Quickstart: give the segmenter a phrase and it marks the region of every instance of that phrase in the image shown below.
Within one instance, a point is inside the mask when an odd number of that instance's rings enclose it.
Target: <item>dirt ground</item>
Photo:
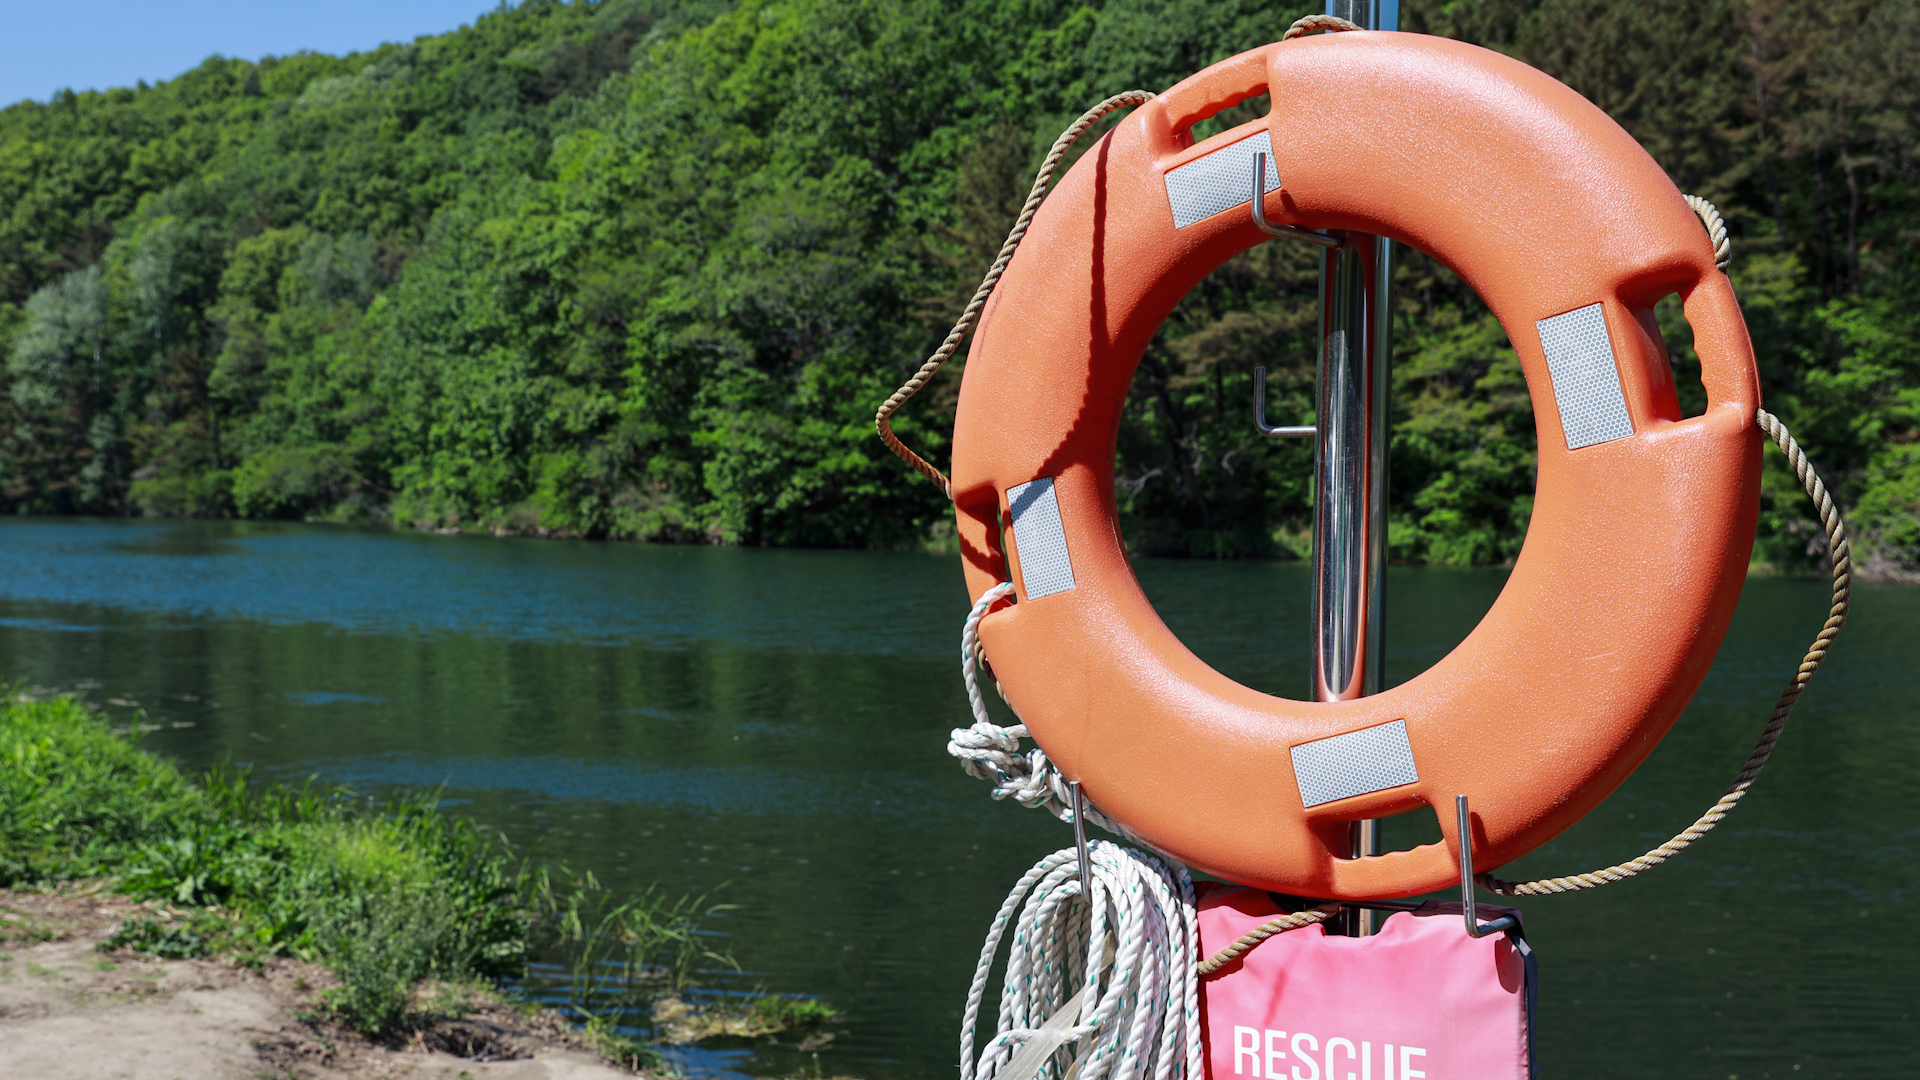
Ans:
[[[119,897],[78,892],[51,894],[0,892],[0,1073],[43,1080],[248,1080],[267,1077],[309,1080],[368,1080],[404,1077],[431,1080],[630,1080],[633,1074],[614,1068],[578,1042],[564,1022],[550,1014],[527,1015],[498,1002],[479,1002],[458,1020],[442,1020],[394,1046],[375,1044],[316,1018],[314,1006],[331,977],[323,968],[279,959],[257,972],[217,960],[164,960],[96,949],[137,906]]]

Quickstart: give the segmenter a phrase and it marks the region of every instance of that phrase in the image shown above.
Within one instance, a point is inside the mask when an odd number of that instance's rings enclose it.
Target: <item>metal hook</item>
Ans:
[[[1255,374],[1254,399],[1254,416],[1257,429],[1261,435],[1272,438],[1313,436],[1318,432],[1315,425],[1269,426],[1266,421],[1266,383],[1267,367],[1258,365],[1254,370]]]
[[[1460,793],[1456,798],[1463,917],[1468,934],[1476,939],[1507,930],[1517,925],[1518,921],[1514,915],[1504,915],[1486,924],[1478,923],[1473,865],[1470,852],[1471,836],[1468,796]]]
[[[1264,152],[1256,152],[1254,156],[1253,185],[1250,204],[1252,220],[1259,229],[1271,236],[1300,240],[1325,248],[1337,248],[1343,245],[1342,239],[1317,232],[1290,226],[1270,224],[1265,214],[1264,205],[1267,156]]]
[[[1091,904],[1089,849],[1085,829],[1085,800],[1079,780],[1069,780],[1068,784],[1071,794],[1075,840],[1082,896]]]

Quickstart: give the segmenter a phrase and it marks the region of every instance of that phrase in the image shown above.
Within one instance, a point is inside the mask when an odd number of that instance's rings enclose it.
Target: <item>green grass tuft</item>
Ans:
[[[197,917],[184,924],[169,923],[153,918],[128,919],[115,933],[99,945],[103,951],[124,948],[148,956],[179,959],[202,957],[215,952],[225,936],[222,931],[227,929],[223,920],[207,913],[197,913]]]
[[[136,918],[106,944],[166,958],[228,953],[245,962],[280,954],[325,964],[341,978],[324,999],[339,1021],[372,1036],[430,1019],[413,1013],[435,1007],[414,992],[427,980],[450,985],[507,979],[524,973],[530,951],[540,948],[573,971],[572,1008],[626,1058],[646,1057],[644,1049],[614,1034],[620,1023],[655,997],[687,988],[700,961],[738,967],[700,925],[721,907],[702,897],[670,898],[652,888],[635,896],[616,896],[591,877],[520,865],[469,821],[438,812],[439,792],[426,792],[373,804],[336,787],[260,788],[241,770],[215,769],[197,782],[108,729],[98,715],[74,700],[16,701],[0,708],[0,887],[41,887],[69,880],[106,878],[127,895],[188,909],[186,919]]]
[[[768,994],[757,998],[750,1004],[751,1012],[769,1026],[789,1030],[831,1023],[841,1019],[841,1014],[827,1003],[816,998],[798,997]]]

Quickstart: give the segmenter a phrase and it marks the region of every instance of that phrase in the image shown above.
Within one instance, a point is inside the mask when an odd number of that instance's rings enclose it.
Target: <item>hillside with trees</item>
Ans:
[[[944,543],[951,529],[938,496],[873,437],[872,410],[935,345],[995,251],[1048,142],[1089,103],[1126,88],[1162,89],[1209,63],[1273,39],[1307,10],[1231,0],[673,0],[525,1],[455,32],[348,56],[216,59],[163,84],[14,104],[0,112],[0,504],[17,512],[299,518],[540,535],[735,543],[896,547]],[[1405,5],[1404,28],[1474,41],[1543,68],[1602,106],[1645,145],[1681,188],[1718,202],[1735,237],[1734,274],[1758,348],[1768,405],[1793,427],[1847,508],[1869,570],[1893,578],[1920,570],[1920,4],[1747,0],[1649,6],[1616,0],[1425,0]],[[1142,553],[1225,556],[1298,554],[1308,525],[1310,446],[1260,441],[1248,421],[1253,365],[1274,367],[1273,415],[1310,415],[1316,255],[1304,246],[1265,244],[1230,263],[1187,298],[1150,350],[1133,387],[1118,450],[1128,540]],[[1450,272],[1409,251],[1397,268],[1391,550],[1406,562],[1501,563],[1517,553],[1530,508],[1535,433],[1518,366],[1500,327]],[[1769,454],[1760,557],[1784,570],[1810,566],[1824,542],[1791,475]],[[958,377],[951,369],[898,420],[903,438],[942,462]],[[1686,405],[1701,397],[1678,307],[1660,314]]]

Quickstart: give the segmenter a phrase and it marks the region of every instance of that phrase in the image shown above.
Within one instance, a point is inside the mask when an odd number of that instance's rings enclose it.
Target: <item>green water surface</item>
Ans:
[[[712,891],[740,907],[716,924],[747,971],[712,977],[719,989],[821,994],[849,1015],[816,1067],[872,1080],[932,1080],[953,1075],[960,1005],[987,920],[1011,883],[1039,856],[1071,841],[1065,825],[987,796],[944,752],[948,729],[969,722],[956,659],[965,598],[953,556],[672,547],[447,537],[314,526],[19,519],[0,524],[0,674],[81,692],[119,723],[155,725],[144,744],[194,768],[233,759],[272,779],[319,777],[371,793],[444,783],[450,808],[495,826],[516,844],[623,885]],[[1920,810],[1920,588],[1859,587],[1852,621],[1754,793],[1722,829],[1669,867],[1599,892],[1524,904],[1542,975],[1539,1041],[1542,1077],[1891,1077],[1920,1075]],[[1527,876],[1585,870],[1639,853],[1693,819],[1732,779],[1826,608],[1827,585],[1815,580],[1753,579],[1707,685],[1654,757],[1597,813],[1505,874]],[[1294,696],[1305,682],[1306,567],[1295,563],[1146,562],[1137,567],[1149,593],[1184,642],[1232,678]],[[1388,680],[1401,682],[1434,662],[1470,630],[1502,586],[1503,571],[1394,568],[1388,572]],[[782,1074],[817,1065],[794,1047],[737,1044],[688,1056],[693,1072]],[[1387,842],[1403,847],[1433,830],[1395,821]]]

